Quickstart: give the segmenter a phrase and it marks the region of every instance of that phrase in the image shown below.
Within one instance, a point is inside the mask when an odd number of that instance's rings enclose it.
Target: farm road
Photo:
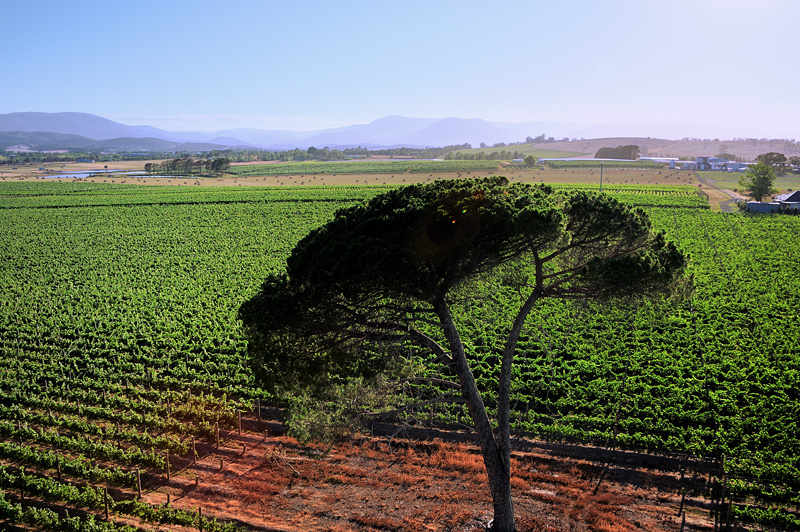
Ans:
[[[703,178],[698,172],[694,171],[693,173],[697,178],[699,183],[703,185],[714,189],[730,197],[730,199],[720,202],[720,207],[722,212],[735,212],[736,208],[735,205],[736,201],[740,199],[736,194],[728,190],[722,189]]]

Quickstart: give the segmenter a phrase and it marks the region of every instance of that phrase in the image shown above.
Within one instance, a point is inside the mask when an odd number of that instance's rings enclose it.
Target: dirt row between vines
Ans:
[[[302,445],[284,434],[279,423],[260,424],[241,434],[231,433],[217,450],[212,446],[197,449],[201,458],[196,462],[174,463],[171,479],[153,479],[142,497],[152,504],[166,504],[168,495],[172,506],[196,512],[199,506],[204,516],[233,521],[250,530],[290,532],[399,531],[483,531],[493,514],[485,470],[478,450],[468,433],[439,431],[398,432],[381,426],[379,435],[364,436],[328,449],[319,445]],[[604,531],[608,532],[680,530],[681,489],[692,484],[702,486],[706,476],[701,462],[586,446],[517,440],[512,459],[512,486],[519,531]],[[688,497],[685,501],[685,530],[713,530],[709,501]],[[687,468],[685,478],[681,480],[680,468]]]

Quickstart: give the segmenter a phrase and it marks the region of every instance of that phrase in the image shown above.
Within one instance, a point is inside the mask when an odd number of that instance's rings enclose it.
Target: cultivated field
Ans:
[[[142,530],[358,530],[479,530],[491,513],[482,469],[467,432],[433,430],[466,424],[461,406],[442,404],[415,414],[404,432],[377,426],[375,435],[329,449],[302,445],[285,434],[273,407],[284,400],[258,388],[248,363],[245,338],[235,312],[308,230],[328,220],[337,208],[371,197],[392,185],[485,173],[465,170],[448,173],[367,174],[229,177],[222,180],[141,179],[136,188],[109,176],[89,182],[44,179],[0,181],[0,487],[0,526],[14,522],[48,530],[99,530],[127,526]],[[549,303],[538,309],[521,339],[514,392],[515,496],[521,530],[678,530],[712,530],[716,521],[777,529],[800,528],[800,396],[800,361],[794,340],[800,336],[800,250],[793,244],[800,229],[800,217],[713,213],[694,173],[630,169],[604,170],[604,190],[623,201],[644,207],[656,224],[689,253],[696,289],[691,299],[679,304],[661,302],[617,309]],[[473,325],[470,336],[477,380],[491,381],[503,312],[463,308],[459,319]],[[537,170],[501,168],[512,180],[598,188],[599,170]],[[105,524],[106,500],[111,524]]]
[[[620,137],[618,138],[590,139],[538,144],[537,148],[556,150],[586,152],[592,156],[602,147],[614,147],[628,145],[638,145],[641,149],[640,156],[661,157],[675,157],[688,156],[693,158],[697,156],[715,156],[722,153],[728,153],[752,162],[758,155],[770,152],[776,152],[783,153],[787,158],[793,156],[800,155],[800,144],[791,140],[765,139],[746,139],[736,140],[702,139],[670,140],[666,139],[634,137],[628,138]]]
[[[108,169],[120,171],[82,179],[90,183],[212,187],[229,186],[308,186],[397,185],[431,181],[435,179],[474,178],[503,175],[514,181],[529,183],[579,184],[600,184],[600,170],[596,167],[577,167],[557,168],[538,166],[532,168],[496,161],[390,161],[380,159],[373,161],[319,163],[245,163],[233,165],[230,173],[217,177],[150,177],[126,175],[122,172],[142,171],[146,162],[129,162],[109,165]],[[648,164],[640,166],[604,168],[602,185],[693,185],[703,188],[697,173],[691,171],[662,169]],[[39,181],[51,180],[65,182],[78,180],[65,178],[59,179],[41,177],[61,172],[102,171],[106,163],[76,163],[40,171],[36,166],[20,167],[15,170],[5,167],[0,173],[0,182]],[[732,189],[738,187],[738,175],[732,175],[735,181],[720,181],[719,191],[707,186],[703,193],[712,197],[711,208],[720,211],[720,204],[736,196]],[[791,188],[793,181],[779,182],[778,186]]]

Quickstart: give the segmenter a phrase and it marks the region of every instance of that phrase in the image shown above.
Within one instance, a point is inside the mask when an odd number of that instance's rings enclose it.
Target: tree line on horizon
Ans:
[[[616,148],[606,147],[601,148],[595,153],[595,158],[600,159],[614,159],[635,160],[639,159],[640,153],[641,151],[639,145],[625,145],[614,147]]]
[[[223,158],[207,159],[177,158],[160,163],[146,163],[143,168],[148,175],[158,174],[169,175],[185,175],[209,173],[216,174],[224,173],[230,166],[231,162],[229,158],[221,157]]]

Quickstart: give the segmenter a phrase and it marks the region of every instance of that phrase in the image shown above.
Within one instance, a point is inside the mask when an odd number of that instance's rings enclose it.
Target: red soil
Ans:
[[[171,479],[152,485],[144,497],[149,503],[164,504],[169,492],[172,505],[194,511],[201,506],[203,515],[236,522],[248,529],[285,532],[406,531],[482,531],[491,517],[492,509],[483,462],[475,445],[454,441],[365,437],[329,449],[298,444],[292,437],[247,433],[231,435],[220,449],[199,449],[202,459],[179,470],[176,462]],[[519,531],[588,531],[609,532],[679,530],[680,474],[670,470],[669,459],[606,449],[525,441],[513,455],[512,487]],[[712,526],[704,501],[687,500],[686,529],[710,530]]]

